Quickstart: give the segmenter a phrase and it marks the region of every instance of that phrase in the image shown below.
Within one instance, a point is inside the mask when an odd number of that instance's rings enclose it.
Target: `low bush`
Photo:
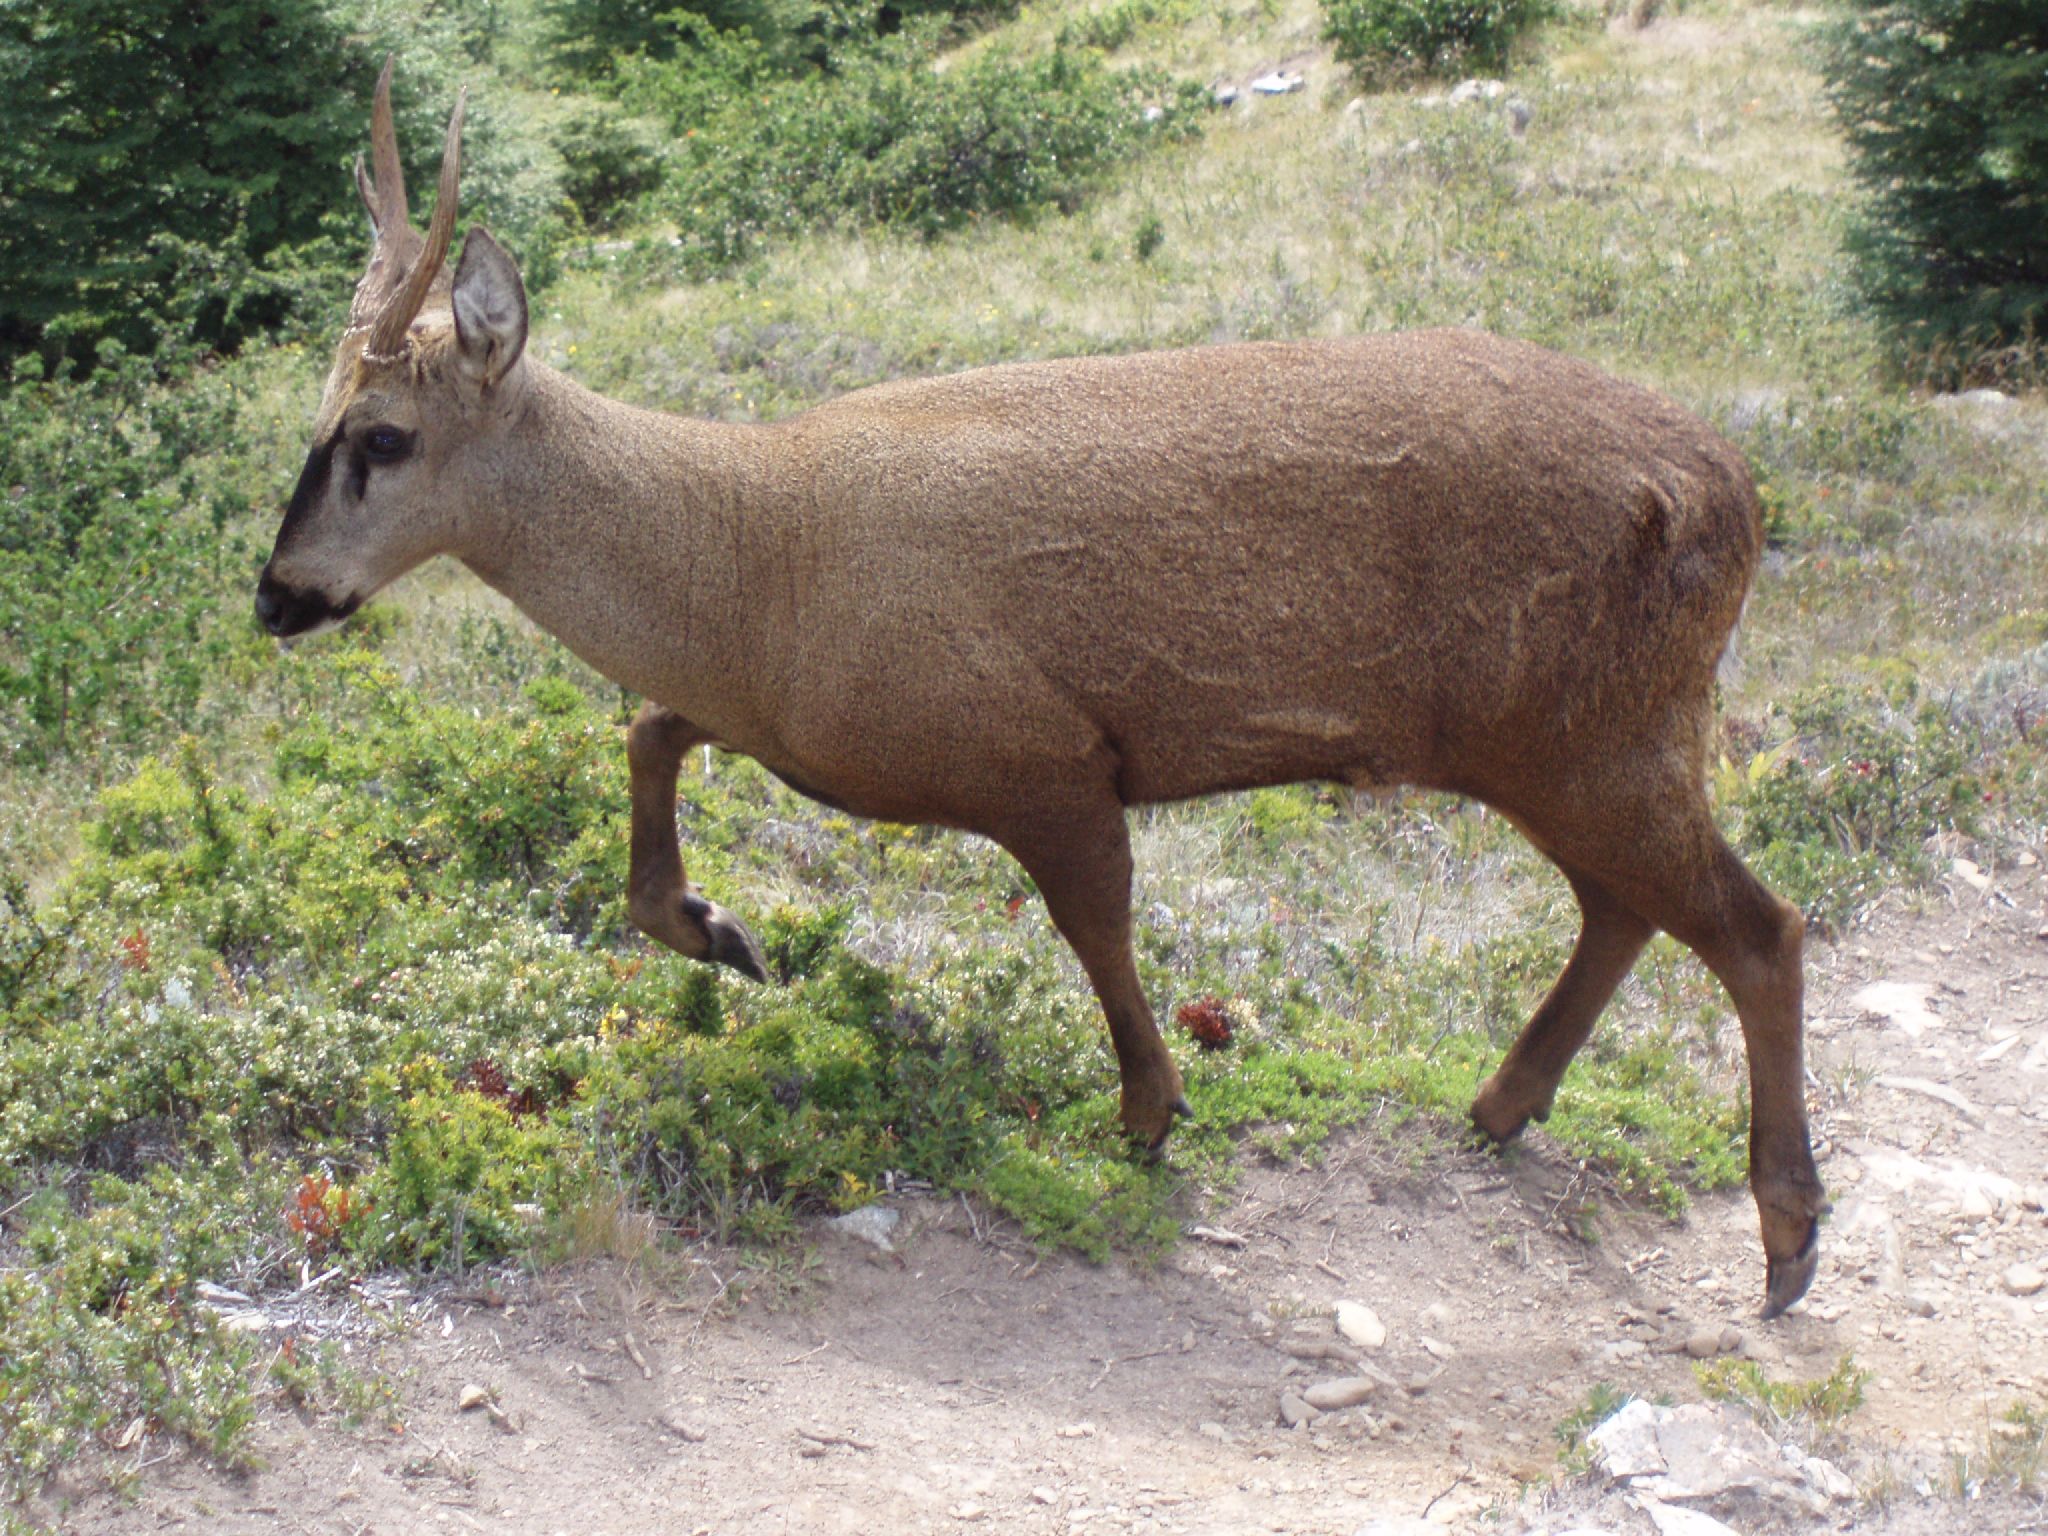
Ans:
[[[834,59],[830,72],[777,79],[758,43],[727,37],[662,64],[646,61],[626,74],[622,92],[629,107],[663,115],[681,141],[661,204],[679,227],[679,256],[688,270],[708,270],[730,263],[765,238],[836,224],[889,226],[929,236],[982,217],[1027,217],[1046,208],[1071,208],[1101,170],[1161,140],[1191,133],[1206,93],[1148,71],[1111,71],[1094,54],[1058,49],[1027,60],[991,52],[941,73],[928,38],[906,33]]]
[[[232,435],[233,408],[205,374],[176,383],[161,378],[170,357],[147,362],[108,344],[101,368],[85,380],[24,381],[0,398],[0,733],[8,759],[35,764],[57,754],[144,745],[185,724],[234,643],[218,622],[225,589],[242,590],[251,552],[227,524],[241,497],[227,488],[226,466],[198,458]]]
[[[1972,830],[1983,793],[1975,772],[1980,754],[1976,731],[1938,704],[1916,699],[1908,685],[1891,696],[1829,687],[1803,696],[1789,706],[1790,741],[1758,756],[1723,787],[1734,789],[1740,842],[1760,879],[1827,924],[1843,921],[1896,880],[1929,874],[1926,844],[1937,832]]]
[[[1516,44],[1529,31],[1558,12],[1555,0],[1323,0],[1323,37],[1334,45],[1336,57],[1364,78],[1375,79],[1409,73],[1440,74],[1458,70],[1496,72],[1504,68]]]

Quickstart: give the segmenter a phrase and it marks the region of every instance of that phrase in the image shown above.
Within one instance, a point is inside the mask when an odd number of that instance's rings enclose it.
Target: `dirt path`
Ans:
[[[2028,1529],[2039,1509],[1915,1497],[1916,1481],[1938,1489],[1956,1452],[1980,1456],[2010,1401],[2048,1402],[2048,1290],[2024,1294],[2048,1250],[2048,884],[2039,865],[1985,875],[1970,865],[1917,911],[1885,911],[1812,966],[1813,1097],[1835,1212],[1809,1304],[1775,1325],[1754,1322],[1762,1265],[1746,1197],[1706,1198],[1683,1225],[1607,1208],[1592,1246],[1575,1235],[1584,1182],[1539,1136],[1502,1161],[1412,1129],[1366,1128],[1312,1168],[1257,1168],[1206,1222],[1223,1240],[1190,1239],[1152,1271],[1038,1255],[956,1199],[898,1198],[894,1253],[821,1228],[811,1269],[783,1279],[780,1299],[731,1287],[734,1257],[704,1250],[663,1275],[607,1261],[513,1284],[503,1309],[443,1299],[382,1355],[403,1381],[405,1430],[345,1432],[272,1411],[258,1430],[263,1472],[238,1480],[182,1459],[149,1468],[132,1503],[93,1493],[58,1521],[77,1531],[639,1533],[1150,1530],[1192,1532],[1516,1531],[1574,1515],[1612,1532],[1648,1530],[1643,1517],[1581,1485],[1546,1493],[1558,1471],[1554,1428],[1599,1385],[1681,1401],[1699,1396],[1686,1349],[1723,1341],[1780,1377],[1825,1375],[1847,1351],[1874,1376],[1837,1459],[1864,1490],[1891,1490],[1889,1509],[1841,1510],[1864,1531]],[[1371,1306],[1389,1335],[1366,1359],[1382,1379],[1368,1402],[1290,1430],[1277,1421],[1281,1394],[1352,1368],[1282,1352],[1334,1339],[1328,1312],[1339,1299]],[[471,1382],[491,1389],[506,1421],[455,1406]]]

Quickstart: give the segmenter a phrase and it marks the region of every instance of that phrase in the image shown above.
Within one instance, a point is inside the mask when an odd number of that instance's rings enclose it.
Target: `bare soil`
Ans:
[[[402,1425],[347,1430],[273,1404],[256,1431],[261,1470],[240,1477],[145,1442],[131,1492],[54,1489],[45,1516],[70,1531],[640,1533],[1152,1530],[1189,1532],[1648,1531],[1646,1517],[1559,1466],[1555,1428],[1600,1385],[1684,1402],[1700,1394],[1685,1345],[1717,1329],[1776,1378],[1824,1376],[1846,1352],[1872,1373],[1866,1404],[1823,1450],[1865,1491],[1828,1528],[1968,1533],[2048,1528],[2037,1501],[1953,1493],[1958,1455],[1981,1461],[2008,1403],[2048,1403],[2048,1292],[2013,1295],[2012,1267],[2048,1265],[2048,884],[2040,864],[1998,871],[1964,866],[1946,891],[1891,902],[1810,966],[1811,1095],[1834,1212],[1810,1300],[1778,1323],[1757,1324],[1763,1261],[1746,1195],[1702,1197],[1681,1223],[1621,1207],[1535,1133],[1502,1158],[1393,1119],[1359,1129],[1312,1166],[1252,1166],[1213,1209],[1191,1191],[1189,1219],[1225,1235],[1188,1239],[1154,1268],[1039,1255],[981,1210],[933,1195],[902,1197],[893,1254],[819,1226],[804,1261],[736,1286],[747,1257],[706,1246],[643,1263],[590,1262],[497,1282],[507,1306],[438,1294],[413,1327],[357,1350],[400,1383]],[[1368,1402],[1294,1430],[1278,1422],[1280,1394],[1350,1368],[1291,1357],[1279,1344],[1334,1339],[1327,1313],[1342,1298],[1375,1308],[1390,1336],[1366,1360],[1384,1379]],[[469,1384],[491,1391],[500,1414],[457,1406]],[[1865,994],[1874,981],[1922,990]]]

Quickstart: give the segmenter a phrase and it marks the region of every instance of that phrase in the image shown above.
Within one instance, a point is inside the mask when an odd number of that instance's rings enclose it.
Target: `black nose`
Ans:
[[[282,590],[266,572],[260,581],[255,598],[255,613],[259,622],[273,635],[279,634],[283,626],[288,605]]]

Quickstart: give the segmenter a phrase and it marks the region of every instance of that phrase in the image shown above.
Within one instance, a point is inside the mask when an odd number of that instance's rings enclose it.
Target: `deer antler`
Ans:
[[[442,267],[451,244],[458,203],[460,133],[467,92],[459,93],[447,130],[434,211],[423,243],[413,255],[403,280],[376,315],[363,354],[378,359],[401,351],[410,325],[419,312]],[[380,184],[388,184],[385,207],[395,212],[398,221],[387,236],[381,223],[378,251],[371,264],[374,272],[386,253],[386,240],[397,237],[399,228],[410,232],[389,109],[387,64],[373,113],[373,145]]]
[[[395,56],[388,53],[376,86],[372,116],[371,137],[374,160],[374,180],[366,173],[361,155],[356,158],[355,172],[360,194],[379,237],[409,226],[409,215],[390,99],[390,86]]]

